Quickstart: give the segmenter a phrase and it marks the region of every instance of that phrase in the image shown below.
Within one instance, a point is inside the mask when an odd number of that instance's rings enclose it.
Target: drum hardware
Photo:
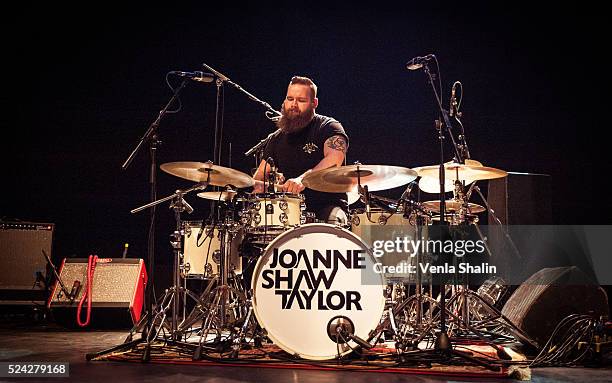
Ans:
[[[385,316],[377,328],[368,339],[369,342],[376,341],[386,332],[391,332],[392,339],[395,341],[398,352],[417,349],[418,344],[426,337],[435,337],[434,331],[436,323],[433,313],[435,308],[439,307],[439,302],[432,298],[433,288],[432,279],[428,277],[428,293],[423,284],[423,271],[417,266],[416,271],[415,291],[414,295],[409,296],[403,283],[394,284],[391,288],[391,305],[388,309]],[[426,233],[422,230],[428,221],[425,215],[417,214],[415,238],[426,241]],[[417,248],[414,257],[417,265],[423,261],[422,249]],[[400,201],[399,206],[405,206],[414,204],[412,200]]]
[[[200,296],[196,305],[182,325],[181,331],[185,331],[201,320],[200,336],[193,354],[194,361],[200,359],[202,350],[210,346],[209,335],[216,335],[212,343],[217,347],[230,346],[237,354],[240,343],[236,341],[235,337],[242,339],[250,319],[248,298],[242,286],[241,275],[236,273],[230,262],[230,257],[236,255],[238,249],[232,245],[242,229],[242,225],[232,220],[230,216],[227,216],[225,222],[215,225],[219,242],[219,247],[216,251],[218,258],[214,260],[218,266],[218,271],[210,281],[206,289]],[[222,342],[223,333],[229,331],[229,341]],[[237,326],[241,330],[236,332],[236,323],[244,319],[246,323]]]
[[[197,301],[198,297],[187,289],[181,286],[182,252],[181,239],[184,227],[181,221],[181,213],[185,211],[189,213],[193,212],[193,208],[185,201],[183,197],[190,192],[208,187],[208,181],[202,181],[187,189],[183,190],[178,190],[173,194],[138,208],[132,210],[132,214],[138,212],[166,201],[172,201],[170,207],[174,212],[174,216],[176,224],[175,230],[170,236],[170,242],[173,249],[174,256],[173,269],[173,284],[170,288],[166,289],[164,295],[160,298],[159,303],[152,312],[151,319],[151,325],[148,332],[144,337],[146,341],[145,350],[143,354],[143,360],[149,360],[151,343],[160,333],[163,329],[167,329],[169,333],[165,338],[169,341],[179,341],[181,336],[178,330],[180,325],[179,320],[179,315],[181,299],[184,303],[188,297]],[[170,313],[169,324],[168,321],[168,310]]]
[[[370,349],[374,346],[369,343],[358,336],[354,335],[355,327],[352,321],[347,317],[342,315],[331,318],[327,326],[327,334],[331,340],[338,344],[345,344],[348,346],[349,341],[353,341],[365,349]]]
[[[154,121],[150,124],[138,143],[121,166],[122,170],[126,171],[146,141],[149,145],[150,161],[149,171],[150,200],[154,202],[157,198],[157,150],[162,142],[159,137],[158,130],[162,120],[177,99],[180,93],[187,85],[189,81],[186,77],[180,84],[180,85],[174,88],[172,96],[165,105],[156,115]],[[129,332],[143,330],[142,340],[127,341],[125,345],[119,345],[108,350],[117,350],[134,345],[148,337],[146,333],[152,330],[153,325],[151,321],[153,311],[154,283],[149,283],[146,288],[145,295],[145,313],[140,323]],[[150,228],[148,236],[148,247],[147,252],[148,274],[151,282],[155,280],[155,235],[156,209],[150,209]],[[86,358],[92,358],[95,356],[100,356],[110,351],[104,350],[94,354],[88,354]],[[144,354],[143,359],[148,360]]]

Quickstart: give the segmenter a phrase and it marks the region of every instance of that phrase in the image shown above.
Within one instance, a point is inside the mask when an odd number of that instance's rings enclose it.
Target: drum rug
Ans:
[[[339,360],[323,361],[306,360],[294,357],[272,344],[266,344],[260,347],[242,348],[237,356],[232,358],[230,353],[220,353],[213,350],[202,351],[199,360],[193,360],[195,345],[186,343],[170,344],[156,343],[151,346],[150,359],[151,363],[203,366],[237,366],[263,368],[304,369],[390,373],[485,378],[511,378],[529,381],[531,374],[524,356],[506,348],[507,352],[512,356],[512,360],[502,360],[498,358],[494,349],[488,346],[473,344],[461,346],[456,345],[455,349],[462,355],[441,356],[432,350],[409,352],[399,356],[393,348],[379,347],[346,356]],[[99,361],[142,362],[144,346],[140,344],[129,350],[106,354],[93,359]]]

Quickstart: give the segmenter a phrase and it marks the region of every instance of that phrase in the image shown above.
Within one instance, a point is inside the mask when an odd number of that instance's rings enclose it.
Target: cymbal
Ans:
[[[466,185],[479,180],[485,180],[489,179],[502,178],[507,176],[507,172],[495,168],[482,166],[481,162],[469,160],[466,164],[462,164],[451,162],[445,164],[445,192],[449,192],[453,190],[455,180],[465,181]],[[428,193],[437,193],[440,191],[439,172],[439,165],[432,165],[430,166],[418,167],[414,169],[422,179],[419,182],[419,188]]]
[[[225,201],[223,202],[231,201],[233,198],[237,193],[236,191],[232,190],[227,190],[223,191],[218,191],[202,192],[197,194],[198,197],[211,200],[218,201]]]
[[[302,183],[308,188],[319,191],[337,193],[349,192],[354,190],[358,183],[358,175],[362,186],[368,185],[368,191],[376,191],[389,189],[404,185],[416,179],[417,174],[414,170],[407,168],[395,166],[379,165],[362,165],[360,164],[324,169],[312,172],[308,174],[303,178]]]
[[[461,206],[462,201],[453,199],[445,201],[445,208],[446,212],[451,213],[458,212]],[[422,202],[422,207],[431,212],[438,213],[440,212],[440,200],[433,200],[431,201]],[[484,212],[486,210],[483,206],[473,203],[468,203],[468,213],[472,214]]]
[[[162,170],[172,175],[189,180],[197,182],[202,182],[207,181],[210,185],[221,186],[232,185],[239,188],[251,187],[254,183],[254,179],[248,175],[240,171],[225,167],[213,164],[210,162],[172,162],[163,164],[160,166]]]

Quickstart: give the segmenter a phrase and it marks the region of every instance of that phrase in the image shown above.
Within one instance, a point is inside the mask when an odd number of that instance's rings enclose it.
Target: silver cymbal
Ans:
[[[362,186],[368,185],[368,191],[376,191],[389,189],[404,185],[416,179],[417,173],[411,169],[397,166],[377,165],[360,165],[362,164],[328,168],[312,172],[303,177],[302,183],[308,188],[319,191],[335,193],[344,193],[354,191],[358,183],[358,177]]]
[[[451,162],[445,164],[445,192],[453,191],[454,187],[454,182],[458,180],[463,182],[467,185],[475,181],[499,178],[507,176],[507,172],[494,168],[482,166],[482,163],[474,160],[466,160],[466,164],[462,164]],[[414,169],[421,178],[419,181],[419,188],[423,191],[429,193],[439,193],[440,190],[439,165],[422,166]]]
[[[225,167],[213,164],[210,162],[172,162],[163,164],[159,167],[165,172],[178,177],[197,182],[202,182],[207,181],[210,185],[217,186],[221,186],[232,185],[238,188],[245,188],[254,185],[254,179],[250,176],[240,171]]]

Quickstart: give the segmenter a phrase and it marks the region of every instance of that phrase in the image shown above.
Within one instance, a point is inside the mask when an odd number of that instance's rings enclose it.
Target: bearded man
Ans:
[[[282,132],[271,139],[264,150],[263,158],[254,176],[255,181],[254,192],[259,193],[264,191],[263,177],[267,177],[270,169],[269,158],[287,180],[279,187],[285,192],[296,194],[301,193],[305,194],[307,210],[315,213],[317,219],[325,222],[345,224],[347,220],[346,215],[347,208],[346,193],[325,193],[307,189],[302,183],[303,177],[310,172],[335,166],[340,166],[344,163],[348,146],[348,138],[341,124],[335,119],[314,113],[318,105],[317,87],[312,80],[306,77],[294,76],[289,83],[286,96],[281,109],[282,114],[277,123]]]

